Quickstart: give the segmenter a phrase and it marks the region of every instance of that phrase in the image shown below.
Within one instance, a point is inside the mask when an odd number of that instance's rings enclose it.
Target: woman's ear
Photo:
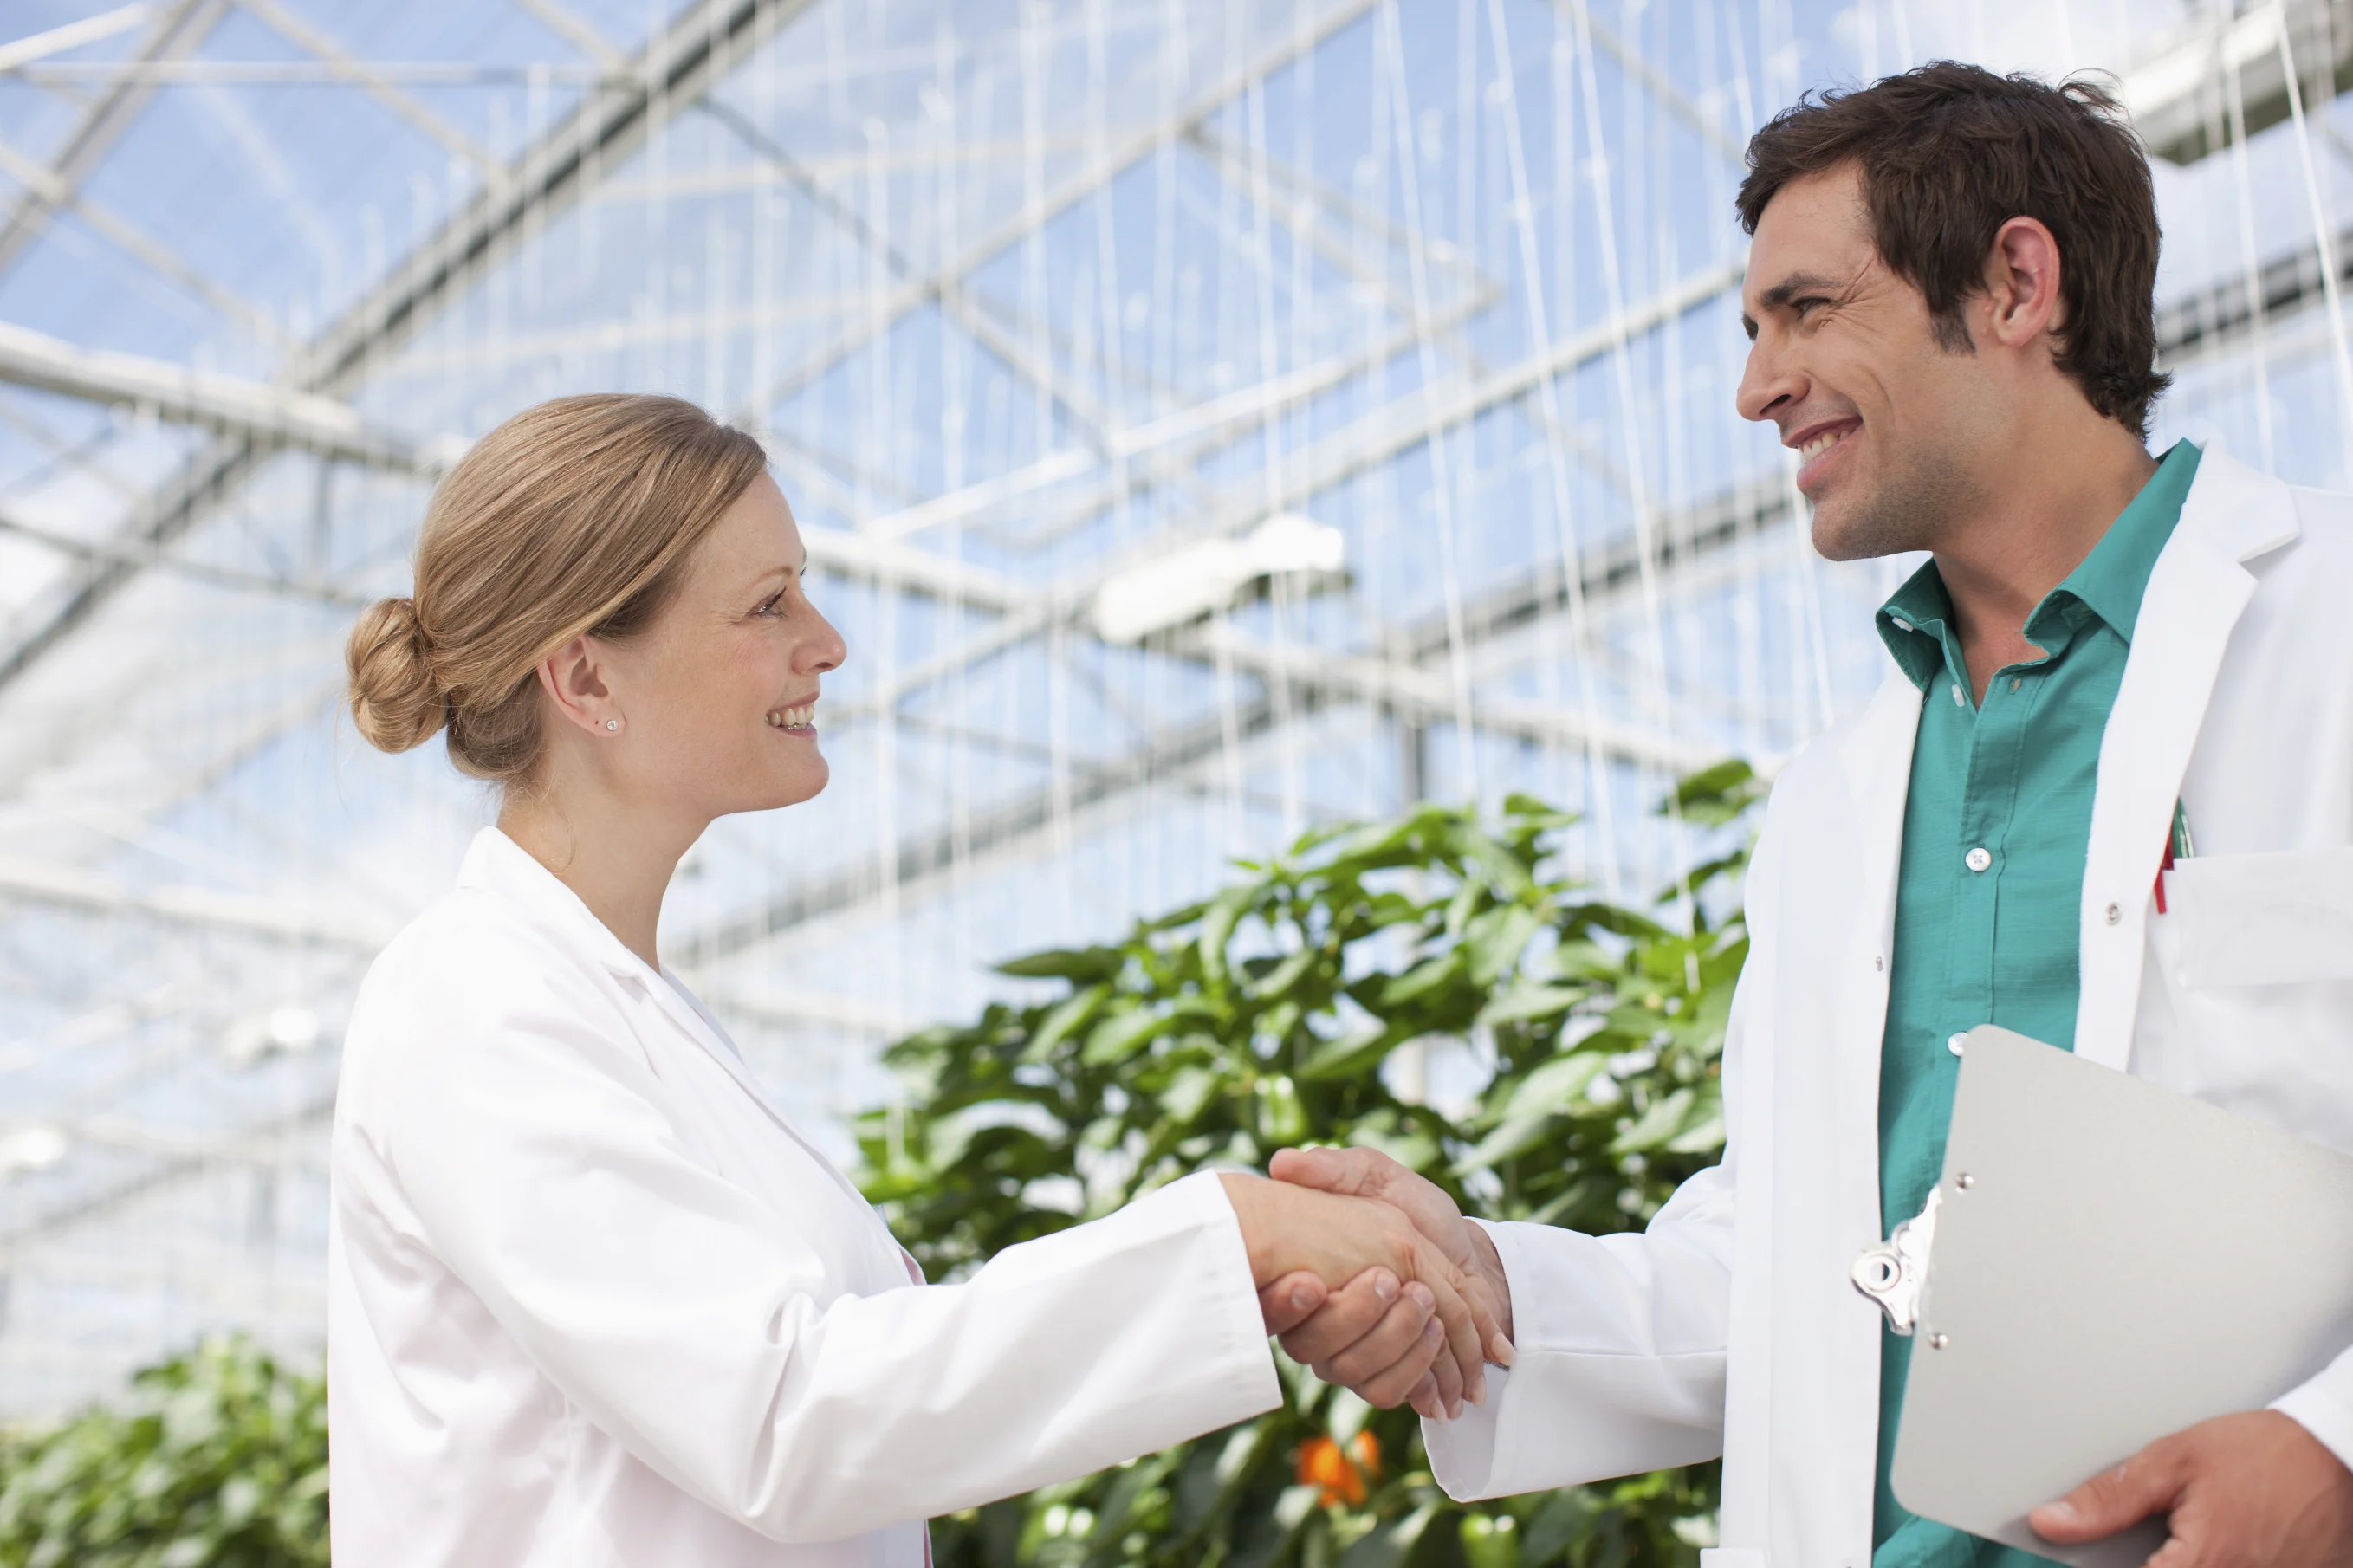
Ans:
[[[584,634],[574,638],[540,661],[535,671],[542,689],[560,716],[581,730],[598,735],[617,733],[623,728],[623,718],[604,677],[604,649],[596,640]]]

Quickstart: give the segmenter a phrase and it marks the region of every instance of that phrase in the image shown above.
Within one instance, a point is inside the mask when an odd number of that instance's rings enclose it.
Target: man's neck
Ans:
[[[2063,420],[2038,440],[2026,434],[2015,450],[2006,451],[1999,474],[1981,493],[1985,500],[1954,525],[1933,553],[1948,596],[1975,697],[1981,701],[1993,674],[2003,667],[2041,658],[2042,651],[2025,638],[2024,626],[2034,607],[2087,557],[2158,466],[2131,432],[2084,409],[2085,420]]]

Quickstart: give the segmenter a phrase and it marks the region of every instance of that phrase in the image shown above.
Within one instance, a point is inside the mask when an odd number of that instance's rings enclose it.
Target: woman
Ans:
[[[804,592],[805,550],[756,442],[671,399],[596,395],[541,405],[492,431],[440,484],[420,535],[414,595],[365,612],[348,647],[353,715],[368,742],[396,752],[445,730],[454,763],[501,788],[498,825],[476,837],[453,891],[397,936],[367,974],[348,1032],[333,1139],[329,1351],[337,1565],[810,1564],[919,1568],[927,1517],[1079,1474],[1253,1415],[1280,1399],[1265,1336],[1335,1291],[1369,1292],[1360,1362],[1409,1354],[1387,1398],[1453,1403],[1482,1389],[1482,1350],[1509,1357],[1478,1288],[1386,1206],[1243,1176],[1206,1174],[1175,1182],[1113,1216],[1008,1250],[964,1284],[929,1287],[851,1184],[765,1100],[719,1025],[657,960],[659,904],[678,860],[717,816],[806,801],[828,781],[814,720],[822,678],[847,652]]]

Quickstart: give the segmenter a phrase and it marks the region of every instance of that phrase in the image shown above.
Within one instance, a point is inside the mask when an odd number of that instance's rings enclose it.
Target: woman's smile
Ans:
[[[807,703],[772,710],[765,716],[767,726],[798,736],[813,736],[815,731],[814,717],[817,699],[813,696]]]

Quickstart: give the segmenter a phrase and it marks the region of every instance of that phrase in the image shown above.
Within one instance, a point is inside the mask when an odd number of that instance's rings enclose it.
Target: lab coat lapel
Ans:
[[[561,881],[499,829],[488,826],[477,836],[460,872],[459,884],[486,887],[510,900],[575,943],[585,945],[591,961],[632,989],[723,1069],[777,1126],[817,1160],[841,1186],[864,1202],[820,1150],[809,1142],[769,1099],[740,1058],[663,975],[645,964]]]
[[[2255,579],[2242,563],[2293,541],[2299,532],[2292,494],[2284,484],[2211,449],[2205,453],[2174,531],[2154,566],[2135,626],[2124,676],[2102,740],[2079,921],[2080,986],[2075,1053],[2120,1071],[2128,1066],[2155,880],[2175,805],[2232,633],[2253,592]]]
[[[1839,757],[1852,812],[1856,900],[1852,951],[1838,954],[1839,973],[1846,976],[1844,1047],[1837,1053],[1832,1100],[1841,1131],[1840,1184],[1872,1213],[1878,1213],[1878,1081],[1892,963],[1892,945],[1909,777],[1923,700],[1921,690],[1899,671],[1891,669],[1862,714],[1839,743]]]
[[[634,982],[665,1016],[727,1072],[759,1108],[794,1142],[802,1147],[844,1192],[862,1205],[868,1201],[823,1152],[808,1140],[769,1098],[742,1058],[663,974],[653,973],[624,947],[620,953],[631,967],[623,976]]]

